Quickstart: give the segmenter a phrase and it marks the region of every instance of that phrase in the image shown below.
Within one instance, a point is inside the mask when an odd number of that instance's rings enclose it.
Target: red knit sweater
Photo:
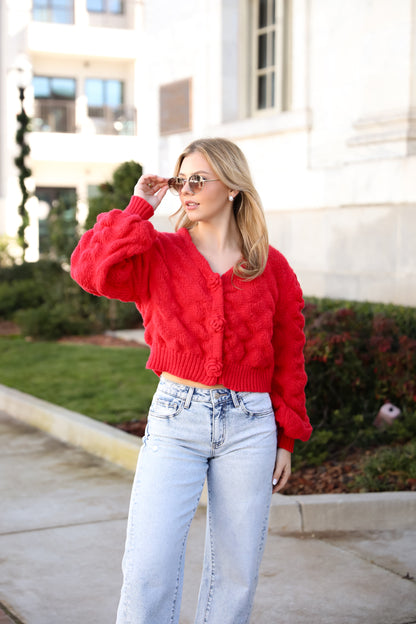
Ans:
[[[158,233],[148,220],[153,214],[152,206],[135,195],[124,212],[117,209],[99,215],[95,227],[84,234],[71,258],[71,276],[87,291],[94,295],[134,302],[142,315],[145,328],[145,339],[151,350],[147,366],[158,375],[164,372],[207,385],[221,384],[234,391],[270,392],[278,426],[278,445],[292,452],[295,438],[307,441],[312,430],[306,413],[304,389],[306,382],[303,353],[304,340],[301,290],[295,275],[282,255],[271,246],[266,267],[260,276],[248,282],[234,276],[232,268],[222,275],[213,272],[208,263],[194,245],[188,230],[182,228],[176,233]]]

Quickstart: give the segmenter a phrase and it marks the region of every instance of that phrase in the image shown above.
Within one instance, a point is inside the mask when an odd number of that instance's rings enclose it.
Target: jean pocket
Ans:
[[[269,393],[251,392],[238,392],[237,394],[240,407],[243,412],[248,416],[254,418],[259,418],[268,416],[274,413]]]
[[[174,397],[170,398],[163,398],[156,395],[153,399],[149,412],[149,416],[151,416],[162,419],[167,419],[176,417],[182,410],[185,402]]]

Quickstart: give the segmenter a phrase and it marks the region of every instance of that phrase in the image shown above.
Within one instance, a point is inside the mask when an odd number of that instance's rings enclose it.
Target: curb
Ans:
[[[402,492],[380,492],[341,494],[298,495],[293,496],[275,495],[272,500],[269,525],[271,531],[278,533],[305,533],[404,530],[414,529],[416,522],[416,492],[404,491]]]
[[[137,459],[141,444],[140,438],[136,437],[114,427],[69,410],[0,384],[0,409],[15,418],[41,430],[66,443],[72,444],[128,470],[135,471]]]
[[[304,533],[398,530],[414,529],[416,520],[416,492],[383,492],[381,493],[333,494],[288,496],[278,494],[273,497],[270,514],[269,531],[279,533]],[[138,454],[141,446],[141,439],[103,423],[0,384],[0,409],[15,418],[41,430],[66,443],[72,444],[130,471],[135,471]],[[206,507],[206,487],[199,503]]]

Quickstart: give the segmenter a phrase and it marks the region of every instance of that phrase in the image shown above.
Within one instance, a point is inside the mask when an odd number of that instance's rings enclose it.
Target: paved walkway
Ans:
[[[1,502],[0,525],[0,624],[114,624],[121,579],[120,569],[132,473],[76,447],[66,444],[0,411],[0,490]],[[301,533],[285,534],[269,533],[251,624],[416,624],[416,524],[414,529],[371,532],[371,525],[366,532],[309,534]],[[199,508],[191,528],[187,556],[181,624],[191,624],[196,603],[204,534],[204,510]]]

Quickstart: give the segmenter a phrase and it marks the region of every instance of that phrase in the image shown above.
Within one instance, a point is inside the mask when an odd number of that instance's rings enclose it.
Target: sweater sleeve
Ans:
[[[151,252],[157,233],[153,226],[148,220],[154,213],[152,206],[140,197],[133,196],[125,211],[116,209],[99,215],[93,228],[85,233],[81,238],[71,257],[71,276],[83,289],[95,295],[126,301],[138,302],[146,295],[148,288],[148,277]]]
[[[293,452],[295,438],[306,442],[311,435],[312,429],[306,412],[305,397],[305,389],[307,378],[305,371],[303,349],[305,345],[303,308],[304,304],[301,288],[293,271],[282,257],[286,265],[280,267],[279,294],[275,318],[273,341],[275,360],[271,397],[278,425],[278,446]]]

